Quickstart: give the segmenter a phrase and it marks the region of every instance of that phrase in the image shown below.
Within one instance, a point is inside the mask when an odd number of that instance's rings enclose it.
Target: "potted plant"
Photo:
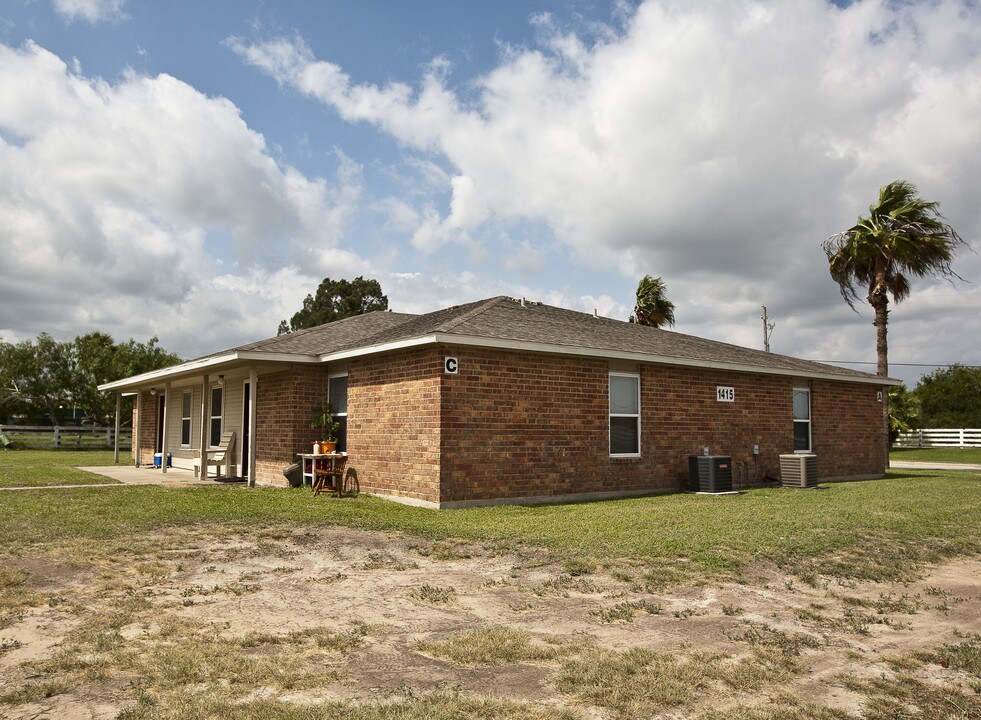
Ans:
[[[337,434],[341,424],[334,418],[332,406],[329,403],[315,413],[312,423],[312,428],[321,428],[321,436],[323,439],[314,443],[314,451],[324,453],[332,452],[336,449]]]

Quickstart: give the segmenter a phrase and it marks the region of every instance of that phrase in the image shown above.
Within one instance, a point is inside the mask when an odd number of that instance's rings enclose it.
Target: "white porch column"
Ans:
[[[140,439],[140,435],[139,431],[142,424],[142,390],[138,390],[135,403],[136,408],[135,419],[133,425],[132,432],[131,449],[135,467],[139,467],[140,463],[140,454],[141,450]]]
[[[161,469],[164,474],[167,472],[168,440],[167,428],[168,424],[168,406],[170,401],[171,389],[171,385],[169,382],[165,384],[164,393],[164,403],[162,424],[161,433]]]
[[[199,442],[201,463],[199,469],[199,479],[203,481],[207,479],[207,449],[209,442],[210,435],[209,431],[210,427],[210,375],[205,373],[202,383],[202,399],[201,412],[200,435]]]
[[[115,415],[114,456],[114,465],[119,463],[120,426],[121,400],[121,393],[116,392]]]
[[[257,396],[258,392],[257,381],[257,371],[254,365],[250,369],[250,405],[248,409],[249,417],[249,441],[247,450],[249,459],[248,463],[249,471],[249,475],[247,479],[247,486],[254,489],[256,482],[256,437],[258,430],[256,422],[257,412]]]

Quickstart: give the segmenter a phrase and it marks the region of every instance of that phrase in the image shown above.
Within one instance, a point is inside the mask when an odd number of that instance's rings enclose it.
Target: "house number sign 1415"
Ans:
[[[735,402],[735,393],[733,387],[723,386],[717,386],[717,402]]]

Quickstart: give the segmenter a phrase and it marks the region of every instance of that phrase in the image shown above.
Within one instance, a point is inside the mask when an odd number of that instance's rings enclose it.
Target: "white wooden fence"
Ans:
[[[77,449],[114,448],[115,427],[71,426],[28,426],[0,425],[0,433],[19,446],[33,449],[68,448]],[[130,449],[132,440],[132,430],[124,427],[120,432],[120,449]]]
[[[914,448],[927,447],[981,447],[981,429],[923,429],[900,433],[894,445],[898,447]]]

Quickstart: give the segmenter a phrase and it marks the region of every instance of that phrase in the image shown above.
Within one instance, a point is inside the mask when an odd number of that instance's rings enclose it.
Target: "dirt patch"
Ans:
[[[500,552],[488,547],[422,541],[393,534],[336,528],[267,534],[262,537],[164,536],[152,557],[145,541],[138,552],[101,559],[95,570],[55,556],[3,558],[8,586],[0,615],[0,718],[98,718],[166,716],[175,707],[240,707],[242,712],[268,702],[299,708],[413,700],[447,692],[448,704],[472,697],[517,701],[542,717],[649,717],[653,712],[704,718],[749,707],[796,708],[833,717],[862,717],[872,699],[889,693],[872,685],[884,678],[910,691],[912,703],[928,689],[967,708],[965,718],[981,706],[981,679],[969,661],[981,644],[981,560],[970,558],[927,569],[920,580],[906,584],[855,583],[821,576],[812,585],[768,567],[754,567],[741,581],[661,586],[645,582],[643,567],[552,561],[539,549]],[[677,680],[676,694],[661,693]],[[686,694],[686,681],[699,691]]]

